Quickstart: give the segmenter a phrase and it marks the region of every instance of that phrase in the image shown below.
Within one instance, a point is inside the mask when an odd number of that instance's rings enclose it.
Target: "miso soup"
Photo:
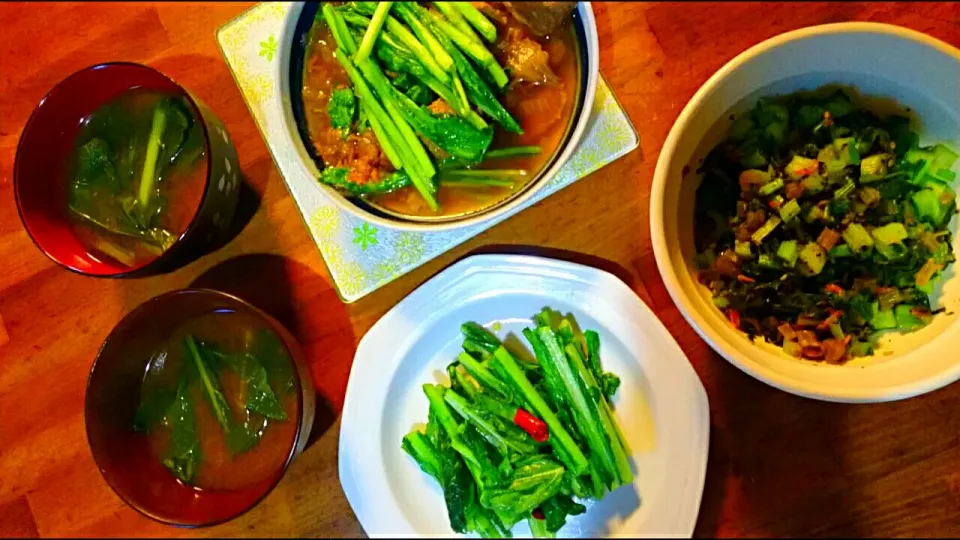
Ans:
[[[203,195],[207,170],[203,128],[185,97],[141,89],[132,89],[100,107],[82,120],[69,162],[67,209],[76,236],[91,256],[132,268],[139,267],[160,255],[170,247],[189,225]]]
[[[281,340],[254,317],[238,313],[224,311],[186,320],[153,354],[142,383],[141,402],[136,415],[134,429],[148,436],[154,456],[181,482],[199,489],[233,490],[266,480],[284,466],[296,436],[299,412],[299,393],[294,364]]]

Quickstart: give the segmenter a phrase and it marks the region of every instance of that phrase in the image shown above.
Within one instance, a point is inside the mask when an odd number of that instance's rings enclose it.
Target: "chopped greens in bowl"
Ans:
[[[929,298],[945,270],[955,261],[948,226],[957,210],[953,166],[958,153],[942,144],[922,148],[908,118],[901,116],[880,117],[858,105],[841,89],[830,93],[814,92],[760,99],[753,108],[735,119],[725,140],[711,150],[698,171],[704,176],[696,195],[695,238],[700,281],[711,290],[715,304],[736,328],[782,347],[789,356],[840,364],[852,357],[872,355],[879,331],[910,332],[926,326],[934,315]]]

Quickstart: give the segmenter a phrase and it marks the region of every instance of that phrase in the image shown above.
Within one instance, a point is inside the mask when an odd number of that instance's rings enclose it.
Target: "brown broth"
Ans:
[[[132,167],[134,179],[117,194],[108,190],[97,190],[93,199],[92,212],[100,222],[113,226],[121,219],[116,209],[117,198],[136,194],[154,109],[168,94],[134,88],[99,108],[84,120],[75,142],[71,163],[75,167],[79,148],[94,138],[104,138],[112,141],[114,147],[132,143],[138,157]],[[189,225],[199,205],[206,185],[207,168],[205,146],[188,158],[182,156],[175,161],[158,184],[160,197],[167,201],[159,217],[159,228],[165,230],[174,238],[179,237]],[[165,249],[133,237],[106,230],[77,215],[68,208],[66,212],[70,218],[72,230],[87,252],[96,258],[111,261],[130,268],[139,267],[161,255]],[[202,127],[194,116],[190,134],[193,141],[202,141]],[[116,156],[120,150],[114,149]]]
[[[247,419],[252,425],[263,426],[260,441],[249,450],[234,454],[229,450],[222,430],[198,381],[194,381],[189,389],[195,405],[197,434],[200,442],[200,459],[192,485],[197,489],[230,490],[241,488],[266,480],[283,467],[294,443],[298,424],[298,395],[296,391],[282,392],[280,381],[272,377],[270,383],[288,418],[282,421],[269,419],[245,409],[245,384],[235,372],[225,369],[217,372],[223,391],[235,420]],[[176,388],[180,369],[184,361],[191,361],[184,350],[184,340],[189,334],[201,341],[216,343],[224,352],[237,353],[249,351],[257,333],[270,330],[253,317],[233,312],[219,312],[188,320],[157,349],[144,377],[143,392]],[[147,435],[156,460],[162,460],[171,442],[171,429],[162,423],[151,428]],[[288,355],[291,370],[296,370]]]
[[[510,169],[524,169],[529,172],[525,177],[513,179],[513,187],[459,187],[441,183],[436,196],[441,208],[440,212],[433,212],[412,186],[390,193],[369,197],[372,204],[394,214],[423,218],[446,218],[470,214],[493,206],[525,188],[555,156],[573,121],[573,111],[577,103],[581,69],[575,28],[568,22],[556,35],[537,40],[548,53],[550,66],[561,82],[558,86],[537,86],[521,84],[511,88],[501,100],[505,107],[517,120],[524,132],[520,135],[508,133],[493,122],[495,133],[490,149],[527,145],[541,146],[540,155],[492,160],[477,168]],[[305,112],[310,138],[318,152],[325,159],[343,145],[336,130],[331,128],[326,110],[330,92],[337,88],[350,85],[348,77],[333,55],[332,38],[325,24],[315,24],[309,36],[304,75],[303,95]],[[498,29],[498,35],[506,35],[508,28],[519,28],[527,38],[536,39],[519,23],[508,16],[508,26]],[[364,137],[371,140],[374,136],[369,132]]]

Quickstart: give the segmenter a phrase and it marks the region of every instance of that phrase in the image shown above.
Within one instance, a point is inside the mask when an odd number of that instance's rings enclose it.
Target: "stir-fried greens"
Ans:
[[[919,149],[917,134],[911,131],[908,118],[899,116],[880,117],[855,105],[845,92],[838,90],[824,98],[822,93],[802,94],[759,100],[755,107],[734,121],[726,139],[708,154],[699,170],[704,176],[696,196],[696,239],[701,281],[713,291],[714,301],[735,327],[779,345],[792,356],[835,363],[872,353],[878,331],[895,330],[907,333],[927,325],[932,318],[929,297],[945,269],[955,261],[948,225],[956,211],[953,164],[958,154],[941,144]]]
[[[536,364],[515,357],[495,335],[473,321],[462,325],[464,351],[447,368],[451,387],[426,383],[423,388],[430,405],[425,433],[416,429],[403,438],[402,447],[442,487],[452,530],[460,533],[475,532],[484,537],[509,537],[511,527],[526,518],[535,537],[551,537],[565,524],[567,516],[584,513],[587,509],[572,498],[600,500],[607,492],[633,482],[627,442],[617,422],[611,402],[621,380],[601,368],[598,335],[595,331],[576,332],[568,318],[555,323],[551,312],[546,309],[535,317],[536,327],[522,331],[536,355]]]

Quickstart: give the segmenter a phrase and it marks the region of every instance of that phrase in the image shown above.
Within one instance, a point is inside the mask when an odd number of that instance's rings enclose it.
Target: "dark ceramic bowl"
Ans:
[[[229,520],[251,509],[277,485],[292,461],[305,447],[312,427],[315,408],[315,390],[298,344],[289,332],[271,316],[246,302],[228,294],[207,289],[183,289],[162,294],[140,305],[121,320],[105,340],[91,368],[85,398],[85,422],[89,446],[99,470],[112,489],[129,505],[146,516],[171,525],[194,527],[212,525]],[[185,319],[222,311],[237,312],[257,319],[281,340],[296,367],[295,376],[298,393],[297,413],[290,419],[298,423],[290,448],[283,465],[265,479],[240,489],[230,490],[195,489],[179,482],[154,456],[146,435],[133,431],[135,413],[140,402],[141,384],[153,350],[173,333]]]
[[[214,113],[175,82],[155,69],[134,63],[106,63],[82,69],[60,82],[41,100],[24,127],[17,150],[14,171],[14,190],[19,215],[28,234],[41,251],[64,268],[86,275],[106,277],[131,277],[165,272],[185,264],[226,237],[238,201],[240,169],[235,149],[223,125]],[[207,178],[202,197],[189,225],[170,248],[157,257],[132,268],[101,260],[89,254],[72,231],[67,214],[68,157],[83,118],[121,94],[136,88],[159,91],[184,97],[200,121],[205,141]]]

